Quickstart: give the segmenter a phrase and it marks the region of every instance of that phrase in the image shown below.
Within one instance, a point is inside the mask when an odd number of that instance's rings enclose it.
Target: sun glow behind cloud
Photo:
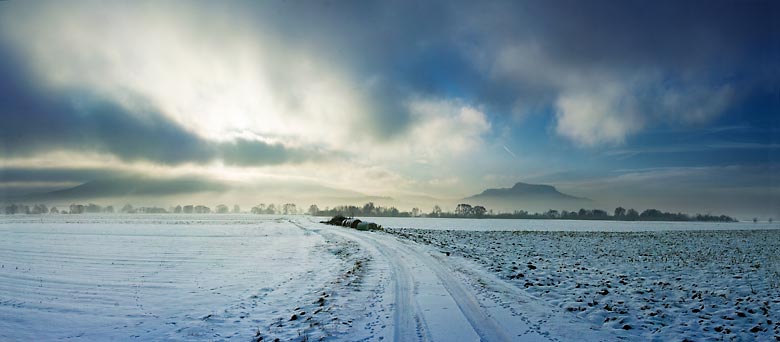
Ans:
[[[25,51],[38,75],[53,87],[71,89],[86,88],[119,102],[131,112],[138,113],[134,107],[150,105],[182,126],[207,139],[219,141],[232,140],[238,137],[293,145],[306,144],[339,147],[345,145],[348,130],[324,129],[334,124],[352,127],[360,123],[357,112],[366,111],[355,89],[334,65],[318,64],[315,56],[264,36],[245,18],[237,15],[235,21],[194,12],[187,6],[164,8],[145,6],[126,6],[119,4],[105,4],[101,6],[73,6],[42,9],[35,17],[48,23],[44,26],[28,24],[30,18],[16,17],[6,21],[6,28],[26,34],[11,35]]]

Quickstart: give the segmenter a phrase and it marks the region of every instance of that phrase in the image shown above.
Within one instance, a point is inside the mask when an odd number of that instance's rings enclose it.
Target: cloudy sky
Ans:
[[[116,2],[42,2],[0,1],[0,191],[7,196],[72,187],[87,181],[128,175],[159,179],[195,179],[211,192],[222,188],[273,189],[277,194],[316,188],[322,196],[350,189],[360,194],[391,197],[397,200],[462,198],[490,187],[508,187],[519,181],[551,184],[570,194],[592,198],[606,208],[615,205],[780,216],[780,6],[775,1],[424,1]]]

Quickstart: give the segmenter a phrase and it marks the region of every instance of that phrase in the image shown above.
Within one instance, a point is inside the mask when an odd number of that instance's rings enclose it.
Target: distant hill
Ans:
[[[140,175],[123,175],[92,180],[67,188],[52,191],[1,197],[0,202],[63,204],[74,202],[89,202],[108,203],[133,202],[151,205],[164,205],[182,202],[214,204],[218,202],[251,204],[275,201],[279,203],[290,202],[306,205],[316,203],[326,206],[348,203],[361,205],[367,202],[387,203],[395,201],[390,197],[373,196],[354,191],[327,187],[315,183],[299,182],[271,181],[235,182],[191,176],[169,177],[160,177]]]
[[[488,189],[479,194],[462,199],[467,203],[474,205],[482,205],[489,209],[508,211],[519,210],[525,210],[533,212],[539,212],[546,211],[550,209],[563,210],[561,209],[572,210],[591,205],[591,200],[586,198],[573,196],[559,192],[553,185],[531,184],[519,182],[510,188]]]
[[[88,200],[104,198],[132,196],[157,196],[208,191],[221,191],[226,189],[224,184],[208,180],[195,178],[157,179],[135,176],[127,176],[92,180],[70,188],[48,192],[14,197],[9,200],[28,201],[53,201],[76,200]]]

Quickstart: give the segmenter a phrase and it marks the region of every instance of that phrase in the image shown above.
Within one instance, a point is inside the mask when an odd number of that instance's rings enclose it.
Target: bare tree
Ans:
[[[472,207],[470,204],[462,203],[457,205],[455,210],[455,214],[459,216],[469,216],[472,212]]]

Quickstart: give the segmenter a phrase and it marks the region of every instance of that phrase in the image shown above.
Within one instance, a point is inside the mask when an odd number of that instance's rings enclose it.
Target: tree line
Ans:
[[[28,214],[32,215],[43,214],[72,214],[95,213],[106,213],[111,214],[116,213],[135,214],[139,213],[156,214],[164,214],[168,213],[179,214],[201,214],[216,213],[220,214],[233,213],[242,213],[241,209],[239,205],[235,205],[231,208],[224,204],[217,205],[214,209],[205,205],[177,205],[168,209],[154,206],[148,206],[134,207],[133,205],[127,204],[116,210],[113,205],[103,206],[94,203],[84,204],[71,204],[67,207],[59,209],[56,206],[48,207],[44,204],[38,204],[32,205],[11,203],[4,206],[0,206],[0,214],[5,214],[9,215],[18,214]],[[268,204],[270,205],[261,204],[251,208],[250,213],[257,214],[267,214],[288,215],[303,214],[298,209],[296,205],[292,203],[287,203],[282,205]]]
[[[616,208],[612,214],[600,209],[581,209],[577,211],[557,210],[551,210],[541,213],[533,213],[523,210],[517,210],[511,213],[496,213],[480,205],[473,206],[466,203],[458,204],[453,212],[445,212],[436,204],[429,213],[424,213],[418,208],[414,208],[410,211],[401,211],[394,207],[382,207],[370,202],[361,207],[352,205],[343,205],[321,210],[314,204],[308,210],[309,215],[322,216],[334,216],[338,215],[351,216],[398,217],[427,217],[450,218],[490,218],[513,219],[559,219],[582,220],[608,220],[631,221],[690,221],[713,222],[738,222],[735,218],[725,215],[698,214],[692,215],[681,213],[662,212],[656,209],[647,209],[641,212],[634,209]]]
[[[533,213],[523,210],[517,210],[511,213],[496,213],[480,205],[472,205],[465,203],[458,204],[453,212],[444,211],[436,204],[430,212],[424,212],[418,208],[414,208],[410,211],[402,211],[393,206],[385,207],[369,202],[362,206],[342,205],[331,208],[320,209],[316,204],[312,204],[305,212],[293,203],[277,204],[260,204],[252,207],[248,213],[255,214],[286,215],[307,214],[314,216],[332,216],[341,215],[349,217],[359,216],[380,217],[413,217],[528,219],[608,220],[629,221],[690,221],[713,222],[737,222],[737,220],[727,215],[691,214],[665,212],[655,209],[647,209],[641,212],[634,209],[616,208],[612,213],[599,209],[581,209],[577,211],[551,210],[541,213]],[[134,214],[138,213],[157,214],[172,213],[176,214],[241,213],[241,209],[237,204],[231,208],[224,204],[219,204],[213,209],[204,205],[177,205],[168,209],[152,206],[133,207],[129,203],[117,210],[110,205],[104,207],[93,203],[87,204],[73,204],[60,210],[56,207],[49,208],[43,204],[28,205],[24,204],[10,204],[0,207],[0,214],[48,214],[119,213]]]
[[[163,208],[155,207],[142,207],[136,208],[128,204],[116,211],[113,205],[103,206],[92,203],[87,204],[72,204],[62,209],[58,209],[55,205],[50,208],[43,204],[28,205],[24,204],[9,204],[4,206],[0,206],[0,213],[8,215],[19,214],[29,214],[33,215],[42,214],[72,214],[95,213],[107,213],[111,214],[116,213],[168,213],[169,211]]]

